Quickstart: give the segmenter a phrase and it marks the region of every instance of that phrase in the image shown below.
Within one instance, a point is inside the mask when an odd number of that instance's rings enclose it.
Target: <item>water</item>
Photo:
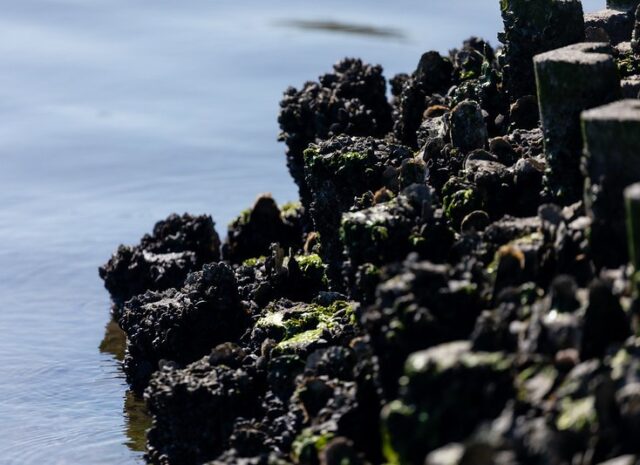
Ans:
[[[251,204],[257,193],[269,191],[281,202],[296,198],[296,191],[286,172],[283,147],[276,142],[278,101],[284,88],[317,77],[343,56],[357,56],[384,66],[387,76],[413,69],[421,53],[429,49],[445,51],[473,33],[494,40],[500,26],[497,0],[395,1],[368,0],[311,2],[298,0],[264,1],[189,0],[183,2],[128,0],[0,0],[3,12],[0,27],[0,299],[0,465],[43,464],[127,464],[141,462],[145,419],[141,407],[128,393],[116,359],[122,344],[117,331],[106,332],[109,302],[96,271],[120,242],[133,243],[159,219],[174,211],[213,214],[221,234],[234,214]],[[592,10],[601,2],[593,0],[585,5]]]

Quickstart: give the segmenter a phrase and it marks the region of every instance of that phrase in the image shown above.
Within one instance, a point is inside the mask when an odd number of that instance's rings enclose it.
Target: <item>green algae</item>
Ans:
[[[470,188],[454,191],[453,193],[444,197],[443,204],[445,215],[457,228],[464,218],[466,216],[473,211],[482,209],[482,202],[474,190]]]
[[[597,423],[597,417],[595,409],[595,396],[589,396],[577,400],[566,398],[561,401],[560,408],[560,414],[556,421],[556,427],[561,431],[570,431],[578,433],[587,432]]]
[[[264,264],[266,260],[266,256],[261,256],[259,257],[255,257],[249,258],[243,261],[242,265],[248,267],[253,267],[260,266]]]
[[[293,443],[291,449],[291,455],[296,463],[315,463],[317,460],[317,456],[335,436],[335,434],[331,432],[315,432],[309,428],[305,428],[296,438]]]
[[[320,338],[325,330],[329,330],[345,320],[352,324],[355,320],[354,310],[351,303],[344,301],[337,301],[327,306],[315,304],[300,304],[296,307],[285,309],[278,309],[273,307],[268,307],[264,314],[256,323],[256,327],[270,330],[271,334],[279,341],[276,347],[277,352],[289,352],[306,347]]]

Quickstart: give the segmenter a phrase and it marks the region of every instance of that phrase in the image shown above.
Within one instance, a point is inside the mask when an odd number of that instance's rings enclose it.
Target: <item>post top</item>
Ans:
[[[640,123],[640,100],[636,99],[624,99],[612,103],[591,109],[583,112],[581,116],[583,121],[603,121],[607,120],[618,121],[636,121]]]
[[[640,201],[640,183],[634,183],[625,188],[624,193],[624,195],[625,199],[635,201],[635,202]]]
[[[595,64],[610,60],[612,51],[610,44],[602,42],[584,42],[574,44],[547,52],[539,54],[534,57],[535,64],[547,62],[562,62],[580,64]]]

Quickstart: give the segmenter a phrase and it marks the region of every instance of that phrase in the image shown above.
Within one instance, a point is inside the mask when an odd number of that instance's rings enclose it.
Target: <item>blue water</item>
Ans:
[[[115,356],[100,346],[108,319],[109,300],[96,271],[120,242],[134,243],[160,219],[172,212],[212,213],[222,235],[233,215],[251,204],[257,193],[270,191],[280,203],[296,198],[296,190],[286,171],[283,146],[276,142],[278,102],[285,87],[317,77],[343,56],[356,56],[383,65],[387,76],[413,69],[421,53],[432,48],[445,52],[471,34],[486,37],[493,43],[500,24],[497,0],[300,1],[144,0],[0,0],[0,231],[0,465],[43,464],[129,464],[141,461],[138,406],[130,400]],[[382,34],[364,35],[304,28],[308,21],[331,21],[381,29]],[[599,7],[605,0],[584,2],[588,10]]]

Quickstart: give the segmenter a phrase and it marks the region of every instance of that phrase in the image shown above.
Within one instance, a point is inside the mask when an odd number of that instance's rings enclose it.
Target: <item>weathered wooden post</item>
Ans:
[[[640,0],[607,0],[606,4],[608,9],[613,9],[629,11],[634,11],[640,4]]]
[[[615,62],[610,54],[611,50],[610,45],[603,43],[579,43],[538,55],[534,59],[540,112],[544,134],[544,139],[547,168],[545,175],[545,187],[549,195],[556,201],[563,204],[573,203],[581,198],[583,187],[583,177],[580,171],[580,162],[582,151],[582,143],[580,127],[580,115],[582,111],[614,101],[621,98],[620,82]]]
[[[597,265],[615,267],[625,263],[629,257],[627,246],[627,229],[625,225],[625,205],[623,193],[625,187],[640,181],[640,100],[627,99],[586,111],[582,115],[582,120],[585,148],[583,164],[587,176],[585,188],[585,205],[592,221],[591,232],[591,241],[593,258]],[[638,225],[636,188],[627,190],[627,202],[628,216],[633,216],[630,226],[633,230],[633,235],[629,238],[634,262],[638,258],[635,251],[639,250],[635,238]]]

